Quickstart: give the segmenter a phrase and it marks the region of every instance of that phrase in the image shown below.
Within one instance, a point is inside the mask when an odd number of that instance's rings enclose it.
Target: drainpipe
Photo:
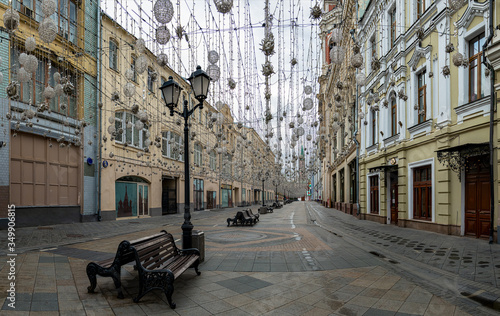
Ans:
[[[99,157],[97,166],[97,176],[98,180],[97,195],[97,220],[101,222],[101,178],[102,156],[102,139],[101,130],[102,112],[102,108],[99,108],[98,105],[102,100],[101,95],[101,57],[100,53],[102,45],[101,27],[102,19],[100,1],[97,2],[98,21],[98,25],[97,30],[98,34],[97,45],[97,85],[99,86],[99,90],[96,93],[96,104],[98,112],[98,122],[97,135],[99,140],[98,144],[99,148]]]
[[[485,51],[489,43],[492,39],[494,35],[493,18],[493,4],[494,0],[489,0],[489,35],[482,48],[483,50],[483,59],[482,63],[490,70],[490,113],[489,132],[490,172],[490,229],[489,244],[493,244],[494,228],[494,217],[495,203],[494,196],[495,192],[494,185],[494,156],[493,152],[494,146],[493,147],[494,133],[494,110],[495,106],[494,102],[495,90],[494,85],[495,75],[495,71],[491,64],[487,61]]]

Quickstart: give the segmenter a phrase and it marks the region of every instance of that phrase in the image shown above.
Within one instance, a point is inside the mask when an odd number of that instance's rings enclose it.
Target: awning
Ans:
[[[467,158],[489,154],[489,143],[469,143],[460,145],[436,151],[438,161],[446,167],[448,167],[453,171],[457,173],[460,181],[461,179],[461,174],[463,170],[467,167]]]

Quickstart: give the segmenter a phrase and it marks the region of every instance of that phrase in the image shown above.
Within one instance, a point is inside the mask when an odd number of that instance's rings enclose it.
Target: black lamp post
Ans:
[[[190,202],[189,149],[189,131],[188,120],[197,108],[203,109],[203,101],[206,99],[211,78],[202,70],[198,65],[196,71],[192,73],[188,80],[189,80],[196,99],[199,103],[190,110],[188,108],[188,100],[184,101],[183,111],[181,112],[175,109],[177,106],[180,95],[180,93],[183,89],[178,83],[173,80],[172,75],[160,88],[165,102],[170,111],[170,116],[174,116],[174,112],[184,118],[184,142],[185,196],[184,218],[184,222],[181,227],[183,232],[182,237],[182,243],[183,249],[192,248],[192,234],[193,226],[191,222],[190,206]]]

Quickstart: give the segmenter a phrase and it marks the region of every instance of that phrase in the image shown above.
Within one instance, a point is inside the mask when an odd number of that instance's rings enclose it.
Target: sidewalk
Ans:
[[[137,273],[130,264],[121,269],[125,299],[118,299],[111,278],[98,278],[97,294],[87,294],[88,280],[85,269],[88,262],[114,253],[119,242],[149,235],[165,228],[177,238],[181,236],[182,214],[148,219],[133,219],[140,224],[112,222],[54,225],[52,230],[42,229],[44,238],[36,244],[34,228],[22,232],[29,244],[25,246],[44,250],[25,251],[16,257],[16,310],[12,310],[5,299],[8,288],[6,257],[1,257],[3,266],[0,272],[1,315],[240,315],[482,315],[491,315],[495,312],[463,297],[442,298],[446,293],[439,294],[397,273],[390,262],[351,245],[344,237],[330,233],[326,229],[338,228],[338,223],[325,229],[311,222],[311,214],[320,214],[308,207],[311,203],[294,202],[272,213],[261,215],[258,223],[252,227],[226,227],[225,218],[234,215],[235,209],[213,212],[195,212],[192,220],[195,228],[205,232],[206,255],[205,262],[200,265],[201,277],[189,269],[175,281],[174,301],[178,306],[174,311],[169,308],[164,294],[159,291],[148,294],[137,304],[131,300],[138,291]],[[85,236],[68,240],[61,236],[80,233]],[[350,224],[350,219],[339,216],[345,222]],[[50,244],[50,239],[59,244]]]
[[[39,250],[63,245],[67,245],[104,238],[157,228],[160,227],[179,226],[184,222],[183,213],[171,214],[157,217],[137,218],[129,218],[112,221],[91,222],[53,225],[45,226],[16,228],[16,249],[17,253],[22,253],[31,250]],[[209,216],[210,212],[225,213],[232,214],[243,207],[235,207],[214,211],[207,210],[201,211],[191,212],[192,221],[198,222]],[[7,234],[2,234],[0,238],[0,245],[7,245]],[[0,256],[6,255],[6,247],[0,247]],[[258,209],[259,205],[253,205],[244,208],[251,208],[255,213]]]

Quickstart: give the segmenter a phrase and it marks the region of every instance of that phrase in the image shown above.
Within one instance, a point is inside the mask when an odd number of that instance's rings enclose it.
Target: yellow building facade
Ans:
[[[491,193],[498,201],[498,164],[497,151],[490,152],[489,145],[491,91],[490,86],[491,73],[483,63],[483,45],[490,35],[489,22],[491,15],[488,1],[463,3],[457,8],[447,7],[447,1],[396,1],[360,2],[361,15],[358,26],[359,42],[362,47],[366,80],[358,95],[359,108],[365,118],[361,122],[360,159],[360,205],[362,218],[389,224],[449,234],[496,240],[498,209],[490,207]],[[493,148],[497,148],[498,138],[493,137]],[[496,111],[491,114],[496,125]],[[491,182],[490,169],[494,175]]]

